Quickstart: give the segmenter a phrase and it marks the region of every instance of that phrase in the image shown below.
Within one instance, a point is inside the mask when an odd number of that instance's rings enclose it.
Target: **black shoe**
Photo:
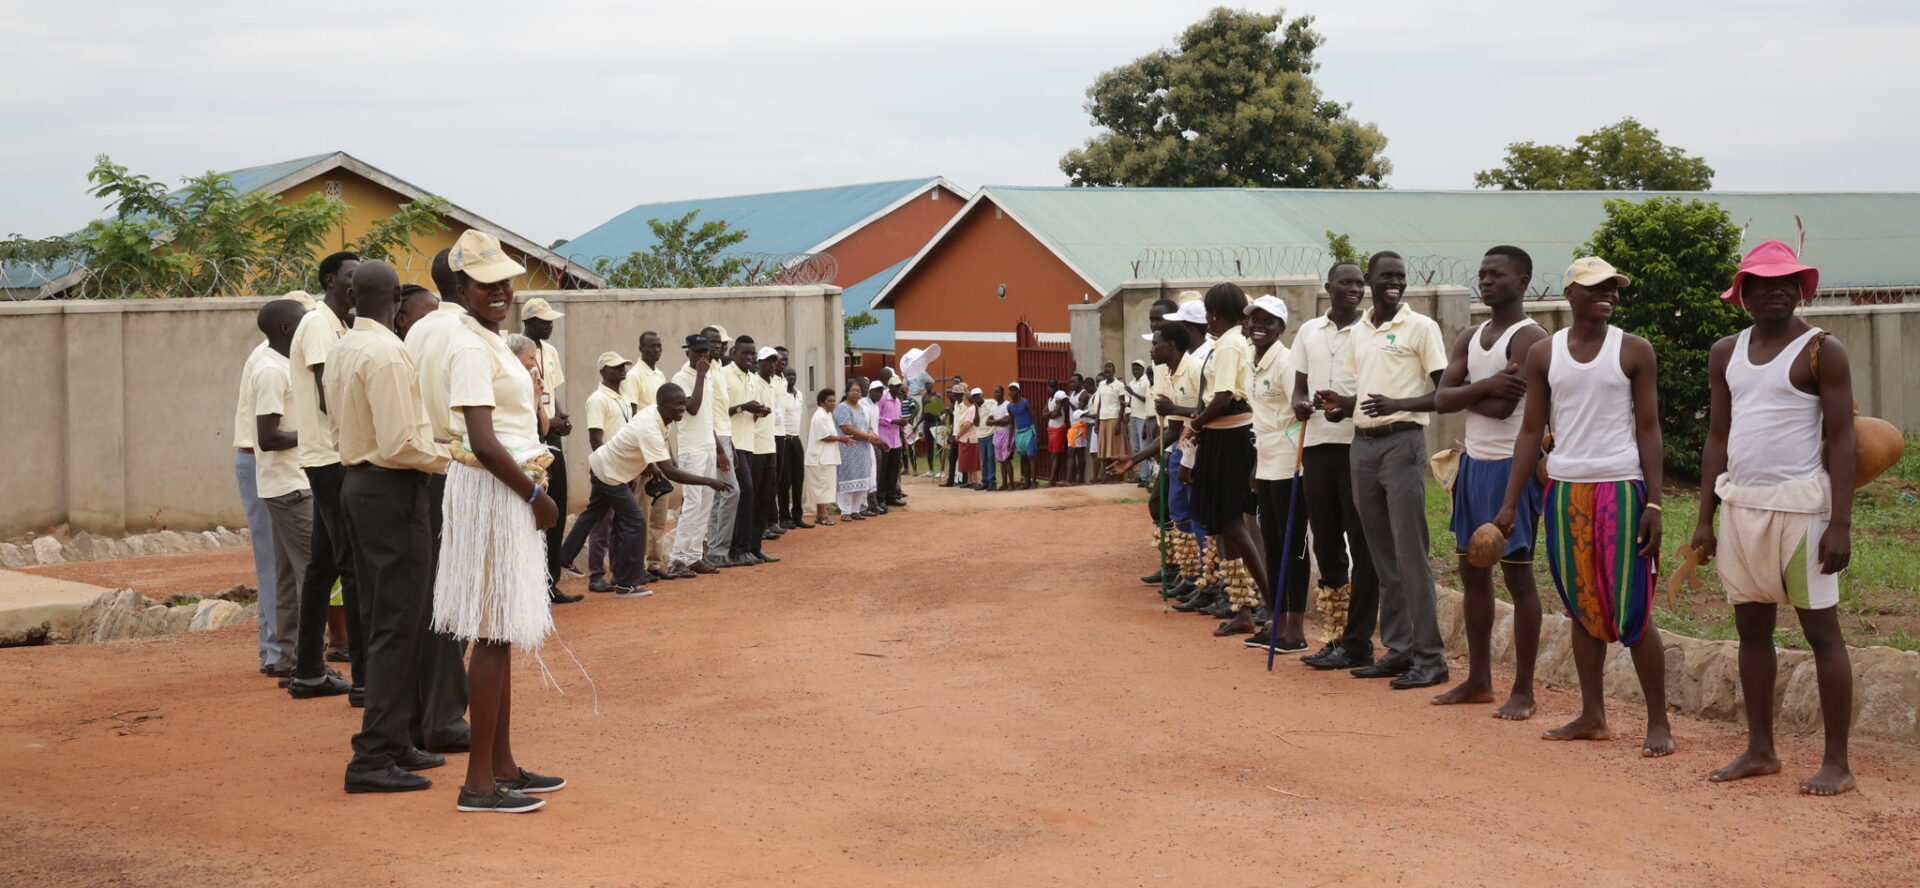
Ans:
[[[815,525],[803,520],[799,520],[789,526],[793,529],[812,529]]]
[[[1172,606],[1173,610],[1185,613],[1192,613],[1199,612],[1212,607],[1220,600],[1224,600],[1224,594],[1214,587],[1199,587],[1184,600]]]
[[[347,694],[351,691],[351,684],[329,669],[319,683],[308,684],[297,680],[290,681],[287,687],[288,695],[294,699],[309,699]]]
[[[576,603],[583,600],[584,596],[580,594],[570,594],[562,592],[555,587],[550,587],[549,594],[550,603],[555,604],[559,604]]]
[[[1389,685],[1392,689],[1401,690],[1422,688],[1443,684],[1449,681],[1449,670],[1443,662],[1439,664],[1424,664],[1412,667],[1404,675],[1391,681]]]
[[[780,535],[771,530],[768,530],[762,533],[761,541],[771,541],[779,539]]]
[[[1227,619],[1232,617],[1238,609],[1237,605],[1233,603],[1230,597],[1223,591],[1213,605],[1205,610],[1206,615],[1219,619]]]
[[[768,555],[762,552],[751,553],[751,557],[755,558],[761,563],[776,563],[783,560],[777,557]]]
[[[1308,645],[1304,641],[1292,642],[1282,639],[1272,647],[1277,654],[1291,654],[1306,650]],[[1263,629],[1252,638],[1245,642],[1246,646],[1263,650],[1268,648],[1267,630]]]
[[[441,767],[447,763],[443,756],[416,748],[410,748],[403,755],[396,757],[395,765],[406,772],[414,772]]]
[[[350,794],[373,793],[393,793],[425,790],[433,785],[429,778],[409,773],[396,766],[389,766],[383,770],[371,771],[349,768],[346,773],[344,784],[345,791]]]
[[[952,482],[943,482],[937,486],[944,488],[949,488],[959,486]]]
[[[1163,570],[1141,577],[1141,581],[1147,585],[1163,585],[1165,574]]]
[[[329,647],[324,656],[326,662],[352,663],[352,657],[350,652],[347,648]]]
[[[603,578],[591,580],[587,587],[590,592],[601,593],[605,593],[613,591],[613,585]]]
[[[1188,599],[1198,591],[1198,587],[1191,581],[1181,578],[1166,591],[1167,597],[1183,600]]]
[[[1314,669],[1328,671],[1345,669],[1349,670],[1367,667],[1373,665],[1375,661],[1371,651],[1364,653],[1356,653],[1336,642],[1320,653],[1302,661]]]
[[[646,597],[653,595],[652,590],[639,587],[627,586],[615,586],[614,597],[622,599]]]
[[[511,780],[496,780],[497,788],[523,793],[538,793],[555,791],[565,787],[568,783],[562,778],[540,774],[521,768],[521,777]]]
[[[424,747],[425,751],[440,754],[465,754],[470,752],[470,737],[464,737],[454,742],[430,747]]]
[[[260,667],[260,674],[278,679],[287,679],[292,677],[295,671],[293,666],[289,665],[285,666],[264,666]]]
[[[458,795],[456,809],[463,812],[504,813],[528,813],[545,805],[545,800],[530,797],[517,791],[497,788],[491,793],[473,793],[462,788]]]
[[[347,694],[350,707],[364,709],[365,707],[365,691],[364,687],[352,687]]]
[[[1365,679],[1386,678],[1393,678],[1407,674],[1413,668],[1410,659],[1390,655],[1369,667],[1352,669],[1350,673],[1353,677]]]

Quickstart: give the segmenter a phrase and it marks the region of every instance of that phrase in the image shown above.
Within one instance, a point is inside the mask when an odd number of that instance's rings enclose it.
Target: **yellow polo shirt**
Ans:
[[[1200,403],[1204,405],[1220,392],[1228,392],[1234,399],[1247,399],[1251,386],[1251,373],[1253,362],[1253,348],[1243,333],[1241,326],[1236,325],[1215,340],[1213,348],[1204,362]]]
[[[1353,369],[1347,358],[1351,350],[1358,321],[1342,328],[1324,315],[1304,322],[1297,332],[1292,346],[1293,372],[1306,376],[1306,389],[1309,399],[1322,390],[1346,395],[1355,393]],[[1329,422],[1322,411],[1315,410],[1308,419],[1305,431],[1305,446],[1312,447],[1324,444],[1350,444],[1353,437],[1353,420],[1350,415],[1337,423]]]
[[[1127,397],[1123,384],[1116,379],[1097,384],[1095,417],[1102,420],[1117,419],[1122,418]]]
[[[248,355],[243,363],[237,395],[233,439],[233,447],[237,450],[254,448],[256,429],[251,407],[251,379],[256,366],[263,352],[273,351],[267,341],[263,340]]]
[[[657,368],[648,366],[644,361],[637,361],[630,366],[627,377],[621,382],[620,395],[637,410],[656,404],[658,388],[669,380],[666,374]]]
[[[708,390],[698,413],[691,412],[698,375],[690,362],[678,371],[672,381],[687,393],[689,409],[678,423],[678,451],[683,454],[714,450],[716,446],[714,416],[724,414],[714,391],[717,367],[711,364],[704,378],[698,384]]]
[[[1433,389],[1432,373],[1444,370],[1448,362],[1447,351],[1438,323],[1402,303],[1394,317],[1378,327],[1373,324],[1369,310],[1355,323],[1352,344],[1347,353],[1349,368],[1354,376],[1355,394],[1361,402],[1375,394],[1391,398],[1410,398],[1425,394]],[[1369,428],[1405,421],[1425,426],[1431,417],[1429,413],[1402,411],[1387,416],[1371,417],[1357,412],[1354,420],[1358,427]]]
[[[559,411],[560,403],[557,391],[565,382],[565,375],[562,366],[561,356],[556,347],[545,341],[537,342],[542,385],[542,414],[549,419]]]
[[[468,316],[466,309],[452,303],[441,303],[437,309],[415,323],[403,340],[419,375],[419,387],[436,440],[445,443],[451,440],[450,425],[453,413],[449,404],[448,353],[454,343],[465,339],[467,334],[460,319]]]
[[[656,404],[639,411],[591,454],[589,462],[593,475],[606,484],[618,485],[632,482],[650,465],[670,460],[666,425]]]
[[[785,382],[781,381],[782,390],[779,395],[782,407],[782,424],[779,434],[785,436],[798,437],[801,432],[804,409],[798,391],[790,392],[784,390]]]
[[[291,377],[287,358],[269,347],[252,361],[253,371],[242,394],[248,410],[248,425],[255,425],[257,416],[280,415],[283,425],[291,396]],[[309,483],[298,462],[297,448],[277,451],[260,450],[256,445],[255,476],[258,496],[264,499],[281,496],[309,488]]]
[[[755,400],[756,390],[754,384],[758,376],[741,370],[736,365],[730,365],[723,374],[729,398],[728,403],[729,409]],[[759,452],[755,449],[754,418],[751,413],[743,410],[731,413],[729,434],[735,450],[750,453]]]
[[[1253,371],[1250,404],[1252,411],[1256,453],[1256,480],[1282,480],[1292,477],[1301,430],[1293,414],[1291,397],[1294,366],[1287,347],[1275,342],[1264,355],[1257,356]]]
[[[391,469],[410,469],[431,473],[443,473],[449,460],[448,448],[434,441],[413,362],[400,337],[380,323],[361,317],[331,351],[325,385],[330,410],[337,424],[340,459],[349,466],[368,464]]]
[[[779,433],[773,411],[776,407],[780,393],[771,379],[764,378],[755,372],[751,377],[753,399],[758,401],[770,411],[765,416],[756,418],[753,424],[753,452],[761,454],[776,454],[775,438]],[[780,388],[784,388],[785,380],[777,377]]]
[[[292,406],[292,428],[299,433],[298,461],[302,468],[320,467],[339,463],[340,459],[336,450],[334,420],[320,408],[319,397],[312,367],[327,364],[331,350],[347,332],[346,326],[327,304],[322,302],[301,318],[290,347],[289,361],[293,395]]]
[[[603,383],[588,396],[586,403],[586,429],[600,429],[603,433],[603,443],[632,417],[633,411],[621,394]]]
[[[467,430],[463,407],[492,407],[492,427],[499,438],[513,437],[521,447],[529,447],[539,440],[532,376],[505,343],[504,337],[483,327],[470,315],[463,315],[460,322],[467,335],[453,339],[448,348],[449,437],[464,438]]]

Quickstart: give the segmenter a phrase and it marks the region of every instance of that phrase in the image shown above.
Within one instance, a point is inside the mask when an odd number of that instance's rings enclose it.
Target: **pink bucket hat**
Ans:
[[[1768,240],[1754,247],[1743,259],[1730,288],[1720,297],[1737,305],[1743,304],[1739,293],[1747,276],[1774,277],[1797,275],[1799,279],[1801,302],[1809,302],[1815,297],[1818,284],[1818,270],[1799,262],[1792,248],[1779,240]]]

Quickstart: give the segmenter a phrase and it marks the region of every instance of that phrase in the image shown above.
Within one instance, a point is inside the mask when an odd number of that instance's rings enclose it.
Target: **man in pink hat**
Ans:
[[[1723,298],[1744,307],[1754,325],[1713,345],[1710,361],[1711,414],[1703,461],[1699,517],[1692,545],[1705,559],[1719,555],[1719,574],[1733,608],[1740,641],[1740,672],[1749,728],[1749,747],[1729,764],[1707,775],[1716,783],[1780,772],[1773,739],[1776,612],[1782,603],[1793,607],[1814,655],[1826,743],[1822,767],[1799,785],[1802,793],[1825,796],[1843,793],[1855,786],[1846,753],[1852,705],[1850,659],[1837,617],[1841,576],[1850,559],[1850,527],[1856,459],[1849,360],[1841,344],[1795,314],[1817,291],[1818,271],[1800,263],[1785,243],[1767,240],[1748,254]],[[1718,534],[1712,521],[1720,513]]]

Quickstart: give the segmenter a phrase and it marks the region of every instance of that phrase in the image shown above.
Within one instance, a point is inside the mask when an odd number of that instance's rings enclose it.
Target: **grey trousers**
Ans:
[[[256,477],[256,454],[252,451],[236,449],[234,463],[235,477],[250,535],[258,591],[261,605],[258,623],[259,634],[258,641],[260,666],[266,667],[278,664],[271,640],[276,634],[274,610],[270,605],[270,598],[278,587],[278,578],[275,573],[275,557],[273,545],[271,516],[257,492]]]
[[[729,490],[715,492],[711,504],[706,539],[706,552],[708,557],[719,558],[728,555],[731,550],[740,493],[738,472],[740,455],[736,453],[729,436],[717,436],[718,452],[728,459],[731,468],[725,473],[716,472],[717,476],[726,479],[734,487]]]
[[[301,582],[309,562],[313,519],[313,494],[308,490],[299,490],[284,495],[261,500],[271,519],[270,534],[274,557],[274,586],[260,589],[259,610],[265,650],[263,655],[273,658],[267,665],[291,669],[295,664],[300,611]]]
[[[1392,656],[1410,659],[1414,664],[1444,665],[1444,646],[1438,626],[1435,585],[1429,562],[1430,541],[1425,512],[1426,445],[1423,431],[1414,428],[1374,439],[1356,435],[1349,452],[1354,501],[1379,583],[1380,637]]]

